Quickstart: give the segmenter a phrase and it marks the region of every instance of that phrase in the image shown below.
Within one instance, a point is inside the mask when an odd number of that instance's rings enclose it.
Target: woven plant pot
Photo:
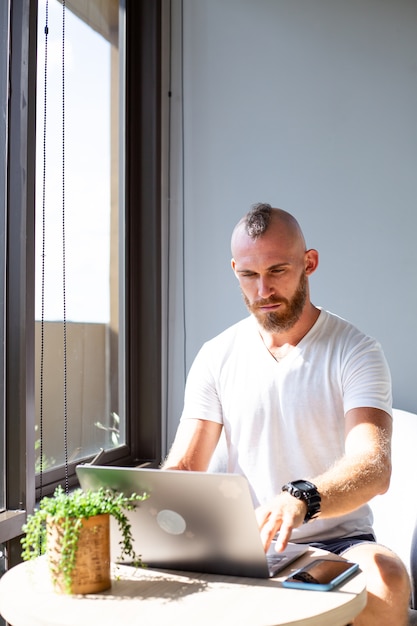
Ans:
[[[108,514],[102,514],[82,520],[75,560],[75,566],[71,574],[71,581],[68,587],[62,569],[62,550],[63,520],[58,521],[47,518],[47,558],[55,590],[60,593],[83,594],[95,593],[106,590],[111,586],[110,569],[110,527]]]

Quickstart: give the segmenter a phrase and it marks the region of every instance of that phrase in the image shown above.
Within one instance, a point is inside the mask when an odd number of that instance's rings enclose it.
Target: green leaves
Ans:
[[[29,560],[45,553],[47,532],[45,523],[56,522],[61,526],[62,530],[60,569],[65,578],[67,589],[71,587],[71,574],[75,565],[79,534],[82,520],[102,514],[109,514],[115,518],[122,535],[120,560],[128,559],[136,566],[142,565],[141,558],[134,552],[131,526],[125,512],[136,508],[140,502],[150,497],[145,493],[140,495],[135,493],[129,496],[101,488],[97,491],[84,491],[78,489],[66,494],[61,486],[57,486],[53,497],[44,497],[40,502],[39,507],[33,514],[28,516],[27,520],[22,529],[25,535],[21,540],[23,560]]]
[[[61,486],[58,486],[53,497],[46,497],[41,500],[39,507],[40,511],[44,512],[51,517],[58,519],[65,517],[86,518],[105,513],[112,515],[116,515],[123,510],[132,510],[137,506],[138,502],[147,498],[147,494],[139,495],[134,493],[130,496],[126,496],[122,493],[118,493],[108,490],[101,489],[97,491],[84,491],[78,489],[66,494]]]

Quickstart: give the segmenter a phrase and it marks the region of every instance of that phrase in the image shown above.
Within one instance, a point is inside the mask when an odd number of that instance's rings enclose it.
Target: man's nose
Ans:
[[[271,295],[273,291],[273,287],[271,279],[268,277],[264,277],[260,276],[258,280],[258,293],[259,297],[263,298],[267,298]]]

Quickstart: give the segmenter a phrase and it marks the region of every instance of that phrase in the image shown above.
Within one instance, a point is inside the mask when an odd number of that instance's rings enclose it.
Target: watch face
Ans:
[[[295,488],[305,491],[311,490],[312,486],[310,483],[300,480],[296,481],[293,482],[293,484],[297,487]]]

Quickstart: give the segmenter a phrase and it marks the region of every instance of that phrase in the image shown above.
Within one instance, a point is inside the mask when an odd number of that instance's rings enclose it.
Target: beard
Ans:
[[[292,299],[280,298],[273,296],[267,299],[258,300],[251,304],[246,295],[242,292],[244,301],[248,309],[255,317],[264,330],[268,332],[279,332],[286,331],[293,327],[300,317],[304,307],[307,297],[307,279],[304,270],[300,277],[299,283]],[[265,313],[259,309],[263,306],[280,303],[281,305],[278,311]]]

